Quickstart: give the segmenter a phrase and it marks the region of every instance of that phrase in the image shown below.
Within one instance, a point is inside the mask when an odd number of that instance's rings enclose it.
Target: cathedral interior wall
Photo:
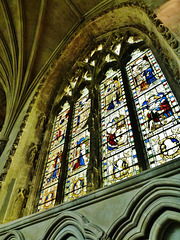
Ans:
[[[180,50],[177,39],[179,35],[178,30],[173,28],[177,38],[154,16],[153,12],[142,6],[131,4],[115,3],[93,11],[66,40],[66,44],[61,49],[62,53],[47,74],[40,79],[33,93],[26,103],[19,116],[9,137],[9,141],[1,157],[2,180],[0,195],[0,222],[4,224],[0,228],[0,239],[11,239],[11,235],[18,239],[58,239],[79,239],[89,236],[93,239],[122,239],[119,237],[124,235],[124,239],[136,239],[141,236],[151,239],[160,239],[160,234],[165,234],[163,239],[176,239],[179,233],[178,211],[180,211],[180,204],[178,196],[178,182],[180,175],[178,158],[156,168],[147,170],[131,178],[107,187],[96,190],[80,198],[67,203],[62,203],[47,211],[40,213],[36,213],[38,199],[44,166],[48,151],[49,141],[53,125],[53,120],[58,109],[58,105],[64,95],[68,83],[63,73],[70,71],[82,53],[82,48],[87,48],[93,39],[99,38],[103,35],[108,35],[112,30],[127,31],[132,31],[146,37],[147,43],[153,50],[163,69],[179,103],[180,97],[179,85],[180,63],[177,56]],[[74,234],[63,238],[64,234],[59,221],[68,232],[70,228]],[[160,233],[155,224],[166,226]],[[75,221],[73,227],[69,228],[71,221]],[[159,16],[163,13],[163,9],[158,10]],[[167,23],[171,25],[166,17]],[[100,238],[91,237],[95,235]]]

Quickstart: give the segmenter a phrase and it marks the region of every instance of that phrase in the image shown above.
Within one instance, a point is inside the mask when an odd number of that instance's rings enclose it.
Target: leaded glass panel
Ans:
[[[50,150],[47,163],[46,166],[44,178],[41,190],[40,198],[39,202],[38,211],[42,211],[49,208],[54,206],[56,197],[57,188],[58,182],[61,172],[61,164],[64,145],[66,133],[69,114],[69,104],[66,102],[63,107],[61,112],[58,115],[55,121],[53,134],[51,142]]]
[[[139,50],[133,52],[132,56],[133,56],[132,60],[128,63],[126,68],[128,75],[132,92],[134,99],[138,117],[150,165],[152,167],[159,165],[180,155],[180,110],[178,103],[169,86],[156,60],[151,51],[148,49],[141,53]]]
[[[90,111],[90,106],[91,102],[89,96],[89,92],[86,87],[82,92],[81,96],[78,100],[75,105],[75,112],[73,124],[72,129],[72,139],[70,145],[68,164],[68,170],[65,188],[65,201],[71,200],[86,193],[86,171],[89,160],[90,150],[90,134],[88,130],[88,125],[87,123]]]
[[[139,172],[139,168],[138,164],[137,156],[134,144],[134,140],[129,115],[124,88],[122,78],[120,72],[114,72],[110,69],[107,73],[107,78],[102,82],[100,86],[101,98],[101,118],[102,150],[102,170],[103,174],[104,186],[125,178],[129,177]]]

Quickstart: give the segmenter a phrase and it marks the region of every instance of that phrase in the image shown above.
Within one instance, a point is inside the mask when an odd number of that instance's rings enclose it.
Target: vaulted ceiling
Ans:
[[[82,22],[92,13],[92,9],[97,8],[98,4],[110,4],[111,1],[93,0],[53,0],[49,1],[45,0],[18,0],[14,1],[10,0],[0,0],[0,113],[0,130],[6,114],[6,121],[8,125],[6,129],[11,129],[13,123],[10,119],[16,119],[30,95],[33,91],[38,82],[49,67],[52,61],[57,58],[59,46],[65,41],[70,34],[72,30],[76,28],[77,24]],[[144,0],[151,8],[156,9],[167,0]],[[116,2],[125,2],[120,0]],[[5,105],[5,99],[7,100]]]

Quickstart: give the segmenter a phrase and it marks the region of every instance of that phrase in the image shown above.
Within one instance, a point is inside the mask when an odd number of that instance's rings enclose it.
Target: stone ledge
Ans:
[[[14,229],[18,230],[37,223],[50,219],[57,217],[62,211],[66,211],[77,210],[88,205],[92,205],[96,203],[101,201],[131,190],[139,188],[143,186],[152,180],[163,178],[167,178],[175,175],[180,173],[180,162],[178,157],[177,159],[173,160],[155,168],[147,170],[137,175],[130,178],[100,189],[79,198],[67,203],[63,203],[53,208],[43,212],[36,213],[8,223],[4,224],[0,227],[0,236],[4,235],[8,230]]]

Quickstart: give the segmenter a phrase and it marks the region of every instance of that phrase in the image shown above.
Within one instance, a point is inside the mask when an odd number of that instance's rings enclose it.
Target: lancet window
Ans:
[[[70,147],[68,161],[68,166],[67,177],[65,187],[65,201],[68,201],[86,193],[86,189],[87,181],[86,175],[90,154],[90,134],[88,129],[88,125],[87,123],[90,112],[90,108],[91,102],[89,96],[89,92],[87,88],[82,89],[81,97],[77,101],[75,105],[75,112],[73,121],[72,126],[72,139],[70,143]]]
[[[179,146],[180,142],[180,127],[179,123],[180,117],[180,109],[177,101],[159,65],[153,55],[151,50],[147,49],[141,52],[137,50],[133,52],[132,56],[132,60],[127,64],[126,68],[136,109],[145,147],[147,154],[150,167],[154,167],[174,158],[180,155],[180,150]]]

